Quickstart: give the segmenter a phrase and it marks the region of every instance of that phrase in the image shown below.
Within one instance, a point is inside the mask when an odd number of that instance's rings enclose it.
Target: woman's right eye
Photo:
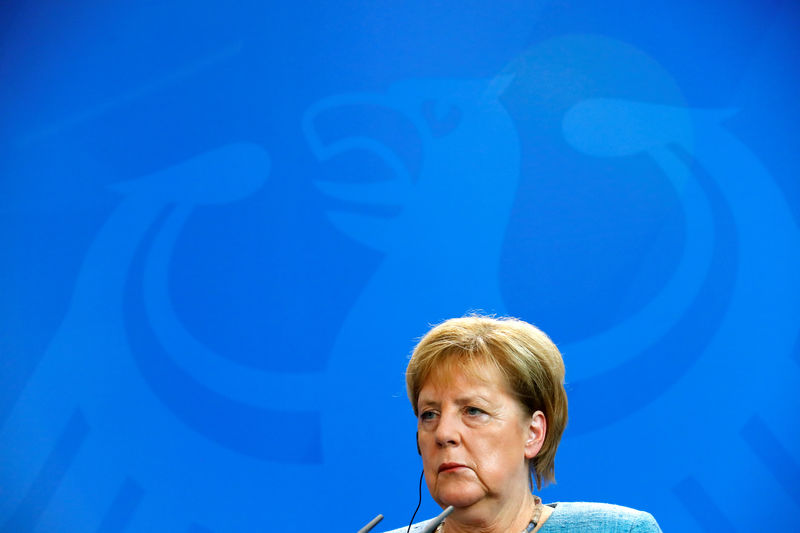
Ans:
[[[420,414],[420,420],[424,422],[427,421],[433,420],[437,414],[433,411],[425,411]]]

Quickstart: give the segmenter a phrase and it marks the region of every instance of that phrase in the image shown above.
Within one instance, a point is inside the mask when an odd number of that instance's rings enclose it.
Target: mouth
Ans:
[[[438,473],[447,473],[456,472],[462,469],[464,469],[467,467],[465,465],[457,463],[444,463],[438,467]]]

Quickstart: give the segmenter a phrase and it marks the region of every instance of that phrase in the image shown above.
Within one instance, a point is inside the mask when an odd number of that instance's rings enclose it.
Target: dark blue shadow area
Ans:
[[[665,336],[654,345],[621,365],[591,378],[567,385],[571,411],[570,432],[576,435],[609,425],[644,407],[660,396],[679,379],[703,353],[722,322],[732,294],[737,272],[737,239],[734,219],[716,185],[698,166],[694,165],[692,169],[708,199],[714,222],[714,245],[711,263],[703,285],[690,306]],[[689,156],[684,153],[683,158],[691,163]]]
[[[778,439],[774,432],[768,427],[761,417],[754,416],[742,427],[741,435],[759,459],[793,500],[800,506],[800,466],[783,444]]]
[[[41,469],[25,495],[23,500],[2,527],[2,533],[25,533],[35,529],[40,518],[76,456],[90,429],[82,413],[77,409],[70,418]]]
[[[320,414],[312,412],[282,412],[263,409],[240,403],[218,394],[198,383],[176,365],[159,344],[152,331],[142,298],[142,282],[143,260],[161,223],[153,225],[134,259],[125,292],[125,325],[132,352],[141,374],[152,391],[167,408],[184,423],[205,437],[223,446],[252,457],[265,460],[293,463],[318,463],[322,461]],[[283,435],[292,435],[287,439],[280,439],[275,432],[275,426],[282,428]]]
[[[686,508],[694,519],[706,533],[736,533],[736,529],[728,518],[719,508],[699,482],[694,477],[688,477],[672,488],[678,499]]]
[[[135,482],[128,477],[124,482],[115,496],[110,507],[104,516],[102,521],[96,533],[119,533],[124,532],[144,495],[144,490]]]

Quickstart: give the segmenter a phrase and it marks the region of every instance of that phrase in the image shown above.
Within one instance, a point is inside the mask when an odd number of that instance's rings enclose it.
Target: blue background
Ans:
[[[571,417],[555,463],[558,483],[543,490],[544,500],[608,501],[651,511],[667,532],[790,530],[800,517],[800,394],[800,239],[798,56],[799,9],[793,1],[541,2],[188,2],[5,2],[0,13],[0,439],[0,532],[125,532],[355,531],[380,511],[388,528],[406,524],[415,505],[420,462],[414,446],[415,420],[405,397],[403,373],[408,353],[430,324],[474,310],[518,316],[547,330],[565,354]],[[421,517],[438,511],[426,493]]]

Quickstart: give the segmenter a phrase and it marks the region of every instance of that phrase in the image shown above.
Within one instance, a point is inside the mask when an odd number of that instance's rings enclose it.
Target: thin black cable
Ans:
[[[407,529],[406,533],[409,533],[415,517],[421,505],[422,491],[422,483],[424,475],[424,469],[423,469],[420,476],[419,485],[419,497],[418,504],[412,516],[411,520]]]

